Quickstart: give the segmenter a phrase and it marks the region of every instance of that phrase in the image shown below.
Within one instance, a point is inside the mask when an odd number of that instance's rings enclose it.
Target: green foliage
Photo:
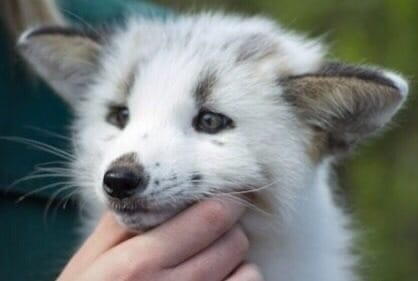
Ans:
[[[339,169],[341,184],[353,210],[355,219],[362,233],[360,240],[360,251],[364,257],[361,268],[368,281],[418,280],[418,122],[418,99],[414,97],[416,93],[414,79],[418,74],[417,66],[418,32],[418,1],[410,0],[353,0],[349,1],[321,0],[284,0],[214,1],[196,4],[196,1],[162,1],[156,1],[167,6],[189,10],[204,7],[217,7],[232,11],[251,13],[261,13],[276,18],[286,27],[307,32],[309,36],[326,36],[322,39],[329,43],[331,55],[350,62],[382,65],[400,72],[411,80],[411,92],[409,102],[392,127],[384,136],[363,147]]]

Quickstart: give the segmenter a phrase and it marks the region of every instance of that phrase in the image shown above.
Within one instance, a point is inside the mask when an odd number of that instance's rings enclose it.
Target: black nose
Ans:
[[[134,167],[113,167],[106,172],[104,176],[103,182],[103,186],[105,193],[109,196],[114,198],[121,199],[127,198],[132,196],[136,193],[141,192],[145,189],[149,181],[148,176],[142,169]]]

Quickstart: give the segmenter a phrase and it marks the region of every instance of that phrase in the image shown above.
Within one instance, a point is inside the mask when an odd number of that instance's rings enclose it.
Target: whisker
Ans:
[[[72,197],[80,191],[77,189],[75,189],[75,190],[71,192],[60,201],[58,205],[63,202],[62,208],[65,209],[66,209],[66,207],[69,201],[72,201],[70,200],[74,198]]]
[[[110,42],[107,36],[102,36],[101,31],[106,31],[106,26],[108,25],[102,24],[100,27],[102,28],[97,28],[88,22],[80,16],[74,13],[67,9],[64,8],[60,10],[65,14],[66,14],[70,17],[71,17],[76,21],[77,21],[90,32],[100,38],[100,40],[105,41],[103,42],[108,43]]]
[[[66,186],[58,190],[52,194],[46,205],[43,216],[44,217],[44,221],[46,221],[48,212],[52,204],[59,194],[63,192],[76,187],[75,185],[68,185],[70,186]]]
[[[261,214],[265,216],[273,216],[273,214],[268,212],[267,211],[262,209],[254,204],[244,199],[231,195],[227,193],[224,193],[220,192],[222,193],[212,194],[213,197],[212,198],[216,200],[218,196],[218,201],[219,199],[219,197],[228,200],[232,201],[232,202],[240,204]]]
[[[95,28],[94,27],[94,26],[89,23],[80,16],[67,9],[63,8],[59,10],[60,11],[77,21],[86,27],[92,32],[98,35],[100,35],[99,34]]]
[[[252,193],[258,192],[271,187],[278,181],[274,181],[270,183],[260,187],[252,189],[240,191],[236,191],[228,192],[229,194],[238,195]]]
[[[74,156],[67,152],[63,150],[53,146],[46,144],[42,142],[22,137],[0,137],[0,140],[5,140],[28,145],[35,148],[45,152],[47,152],[51,154],[66,160],[70,160],[72,161],[76,160]]]
[[[45,186],[38,188],[27,193],[19,197],[16,201],[16,203],[20,203],[21,202],[30,196],[43,191],[46,190],[62,185],[72,183],[67,181],[65,182],[61,182],[49,184]]]
[[[61,167],[40,167],[42,168],[37,168],[36,167],[35,172],[39,173],[43,172],[48,173],[60,174],[64,175],[71,174],[73,173],[73,169]]]
[[[40,169],[45,168],[62,167],[67,167],[69,163],[66,161],[48,161],[50,162],[45,162],[36,164],[34,167],[35,170],[39,168]],[[53,167],[48,167],[51,166]]]
[[[66,210],[66,207],[69,201],[71,201],[71,200],[75,194],[77,194],[79,190],[77,189],[74,190],[63,196],[63,197],[56,205],[52,212],[52,219],[54,220],[56,217],[58,210],[62,204],[62,209],[65,210]]]
[[[34,126],[25,126],[25,128],[27,128],[33,131],[36,131],[42,133],[47,136],[56,137],[54,138],[61,139],[66,141],[70,141],[72,140],[70,137],[56,133],[46,129]]]
[[[35,171],[26,176],[21,178],[15,181],[6,188],[6,192],[8,192],[19,184],[32,180],[36,179],[53,178],[71,178],[71,176],[69,175],[56,174],[52,173],[48,174],[39,174]]]

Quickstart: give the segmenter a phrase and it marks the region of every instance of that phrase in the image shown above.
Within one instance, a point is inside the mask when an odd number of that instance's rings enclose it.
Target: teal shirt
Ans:
[[[76,230],[78,219],[77,207],[75,201],[64,205],[65,193],[58,194],[58,199],[46,209],[47,205],[59,190],[52,188],[36,193],[20,202],[16,201],[23,195],[40,187],[63,180],[59,178],[45,179],[36,179],[22,182],[13,187],[7,188],[14,181],[30,174],[34,167],[42,163],[62,160],[57,157],[45,152],[37,150],[27,145],[0,139],[0,270],[0,280],[18,281],[54,280],[73,253],[78,241]],[[6,39],[4,26],[0,25],[0,137],[22,137],[39,141],[68,151],[69,145],[66,139],[68,126],[71,120],[71,113],[66,106],[51,90],[47,85],[28,72],[20,58],[12,55],[14,46]],[[57,0],[64,15],[74,23],[82,25],[94,25],[121,21],[127,13],[148,17],[164,17],[169,14],[162,8],[146,1],[132,0],[101,0],[93,1],[79,0]],[[58,137],[52,135],[63,135]]]

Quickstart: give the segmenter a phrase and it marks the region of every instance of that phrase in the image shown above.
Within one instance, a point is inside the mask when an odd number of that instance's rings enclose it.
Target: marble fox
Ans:
[[[92,217],[98,218],[105,207],[112,210],[120,223],[130,229],[150,229],[164,222],[195,202],[214,196],[222,196],[251,205],[241,222],[250,238],[251,246],[248,259],[259,266],[267,281],[285,280],[294,281],[352,281],[358,278],[355,273],[356,256],[350,254],[354,233],[350,226],[350,219],[336,203],[331,190],[332,164],[363,139],[376,133],[389,122],[405,101],[408,91],[407,82],[398,74],[377,67],[351,65],[327,59],[325,49],[321,43],[284,29],[274,22],[263,17],[248,17],[215,13],[201,13],[162,20],[131,18],[124,25],[102,33],[65,26],[41,26],[30,29],[21,36],[18,45],[19,50],[38,74],[49,83],[74,111],[72,134],[74,160],[71,164],[73,177]]]

